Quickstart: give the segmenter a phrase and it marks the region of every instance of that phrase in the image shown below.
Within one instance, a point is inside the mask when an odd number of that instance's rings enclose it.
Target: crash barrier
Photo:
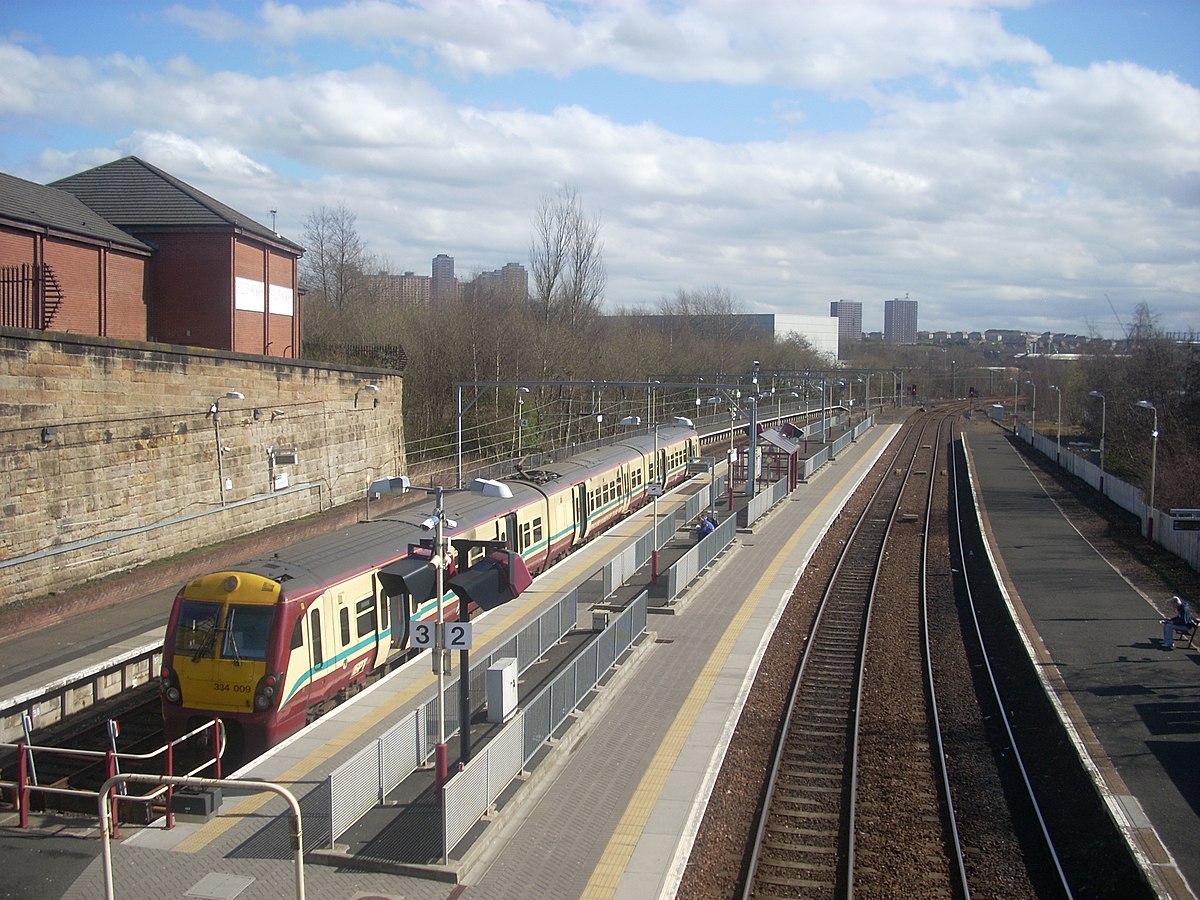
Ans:
[[[1120,507],[1139,517],[1143,535],[1147,535],[1147,520],[1153,520],[1153,541],[1185,561],[1195,570],[1200,570],[1200,530],[1176,530],[1176,517],[1156,509],[1149,510],[1143,490],[1100,469],[1098,465],[1083,457],[1060,446],[1057,440],[1033,431],[1028,426],[1019,426],[1016,433],[1019,438],[1046,457],[1056,461],[1060,467],[1084,481]]]
[[[39,784],[36,760],[65,759],[103,763],[109,778],[122,774],[136,774],[130,770],[135,766],[150,768],[147,764],[160,758],[162,762],[152,767],[165,769],[166,774],[194,776],[211,769],[217,777],[221,777],[221,760],[226,744],[224,726],[220,719],[214,719],[151,751],[143,753],[123,753],[115,750],[116,735],[115,722],[109,721],[113,745],[105,750],[88,750],[34,745],[22,740],[16,743],[0,743],[0,750],[17,750],[17,778],[11,781],[0,781],[0,790],[14,793],[20,828],[28,828],[33,796],[87,798],[93,806],[100,796],[100,791],[49,784]],[[128,795],[114,785],[111,790],[114,811],[119,809],[116,800],[147,805],[165,795],[166,814],[164,828],[174,828],[173,787],[166,786],[145,795]],[[212,756],[200,760],[192,769],[182,772],[175,771],[175,756],[177,747],[194,740],[204,739],[205,745],[213,748]],[[120,821],[114,814],[114,826]]]

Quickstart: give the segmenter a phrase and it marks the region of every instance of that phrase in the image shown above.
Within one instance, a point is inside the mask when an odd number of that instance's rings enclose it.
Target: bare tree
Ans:
[[[342,203],[335,208],[322,206],[310,213],[304,226],[304,239],[307,249],[301,263],[302,280],[311,291],[319,293],[332,306],[339,309],[345,307],[359,285],[368,260],[365,246],[356,229],[356,215]]]
[[[578,338],[596,319],[607,283],[607,270],[604,262],[599,216],[589,217],[576,190],[564,187],[557,195],[542,197],[533,217],[534,232],[530,244],[530,262],[533,287],[533,300],[539,316],[541,329],[543,376],[552,369],[551,347],[572,353],[577,347]]]

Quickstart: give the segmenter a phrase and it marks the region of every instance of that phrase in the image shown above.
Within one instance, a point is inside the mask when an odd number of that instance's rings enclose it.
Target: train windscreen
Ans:
[[[223,658],[237,660],[265,660],[272,619],[275,611],[274,606],[251,605],[230,605],[227,612],[221,654]]]
[[[217,602],[188,599],[183,602],[177,622],[174,648],[176,654],[190,656],[196,660],[213,656],[220,636],[220,657],[234,661],[251,660],[266,660],[271,624],[275,610],[273,606],[238,604],[225,605]]]
[[[174,650],[176,654],[190,655],[197,660],[210,653],[214,645],[222,604],[209,601],[183,600],[177,620]]]

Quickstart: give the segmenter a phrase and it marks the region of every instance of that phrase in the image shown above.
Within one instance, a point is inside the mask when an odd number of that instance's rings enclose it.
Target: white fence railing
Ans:
[[[1057,441],[1035,432],[1024,425],[1017,429],[1017,436],[1049,459],[1056,459],[1061,468],[1080,478],[1120,507],[1138,516],[1142,524],[1142,535],[1147,535],[1147,506],[1142,489],[1120,479],[1107,472],[1103,473],[1103,485],[1101,489],[1101,471],[1098,465],[1064,448],[1060,449]],[[1200,570],[1200,531],[1175,530],[1175,519],[1167,513],[1156,509],[1149,512],[1154,522],[1153,541],[1187,562],[1193,569]]]

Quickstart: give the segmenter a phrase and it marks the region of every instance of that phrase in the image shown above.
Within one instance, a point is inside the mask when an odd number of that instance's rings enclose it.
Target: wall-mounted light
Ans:
[[[56,432],[54,428],[50,426],[44,426],[41,430],[41,441],[44,443],[53,443],[56,437]]]
[[[276,409],[271,412],[271,421],[273,422],[277,419],[285,417],[287,414],[284,410]]]
[[[376,394],[381,390],[379,384],[370,383],[362,386],[355,392],[354,403],[355,408],[358,408],[359,402],[359,395],[364,392]],[[378,408],[379,401],[376,396],[373,406]]]
[[[213,417],[215,439],[217,451],[218,474],[221,506],[225,506],[225,484],[222,455],[226,448],[222,448],[219,424],[220,406],[221,399],[238,400],[245,400],[244,394],[238,391],[229,390],[221,397],[213,401],[209,409],[209,415]]]

